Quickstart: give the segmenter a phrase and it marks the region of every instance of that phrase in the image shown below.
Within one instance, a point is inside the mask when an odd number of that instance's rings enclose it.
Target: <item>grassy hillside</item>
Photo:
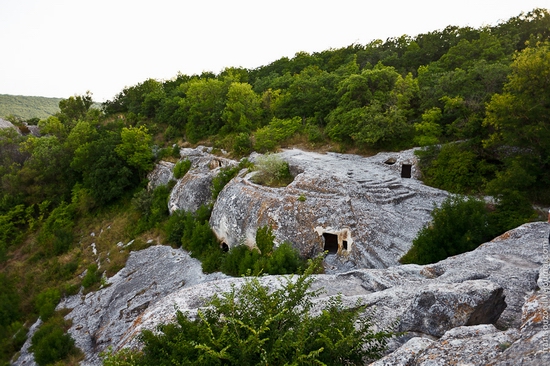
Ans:
[[[0,117],[4,118],[11,115],[27,120],[28,119],[36,117],[43,119],[55,113],[59,112],[59,102],[63,98],[34,97],[36,96],[18,96],[14,95],[0,94]]]

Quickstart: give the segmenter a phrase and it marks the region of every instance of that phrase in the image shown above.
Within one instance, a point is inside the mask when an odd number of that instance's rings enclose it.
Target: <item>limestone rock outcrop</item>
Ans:
[[[321,311],[332,296],[341,294],[344,306],[355,306],[358,300],[376,308],[376,324],[381,327],[393,326],[405,334],[392,340],[389,354],[373,365],[439,365],[454,364],[535,365],[550,364],[548,320],[549,284],[548,242],[549,224],[540,222],[525,224],[500,236],[470,252],[458,255],[430,265],[398,265],[397,260],[410,246],[418,230],[429,221],[432,208],[447,197],[447,192],[427,187],[414,177],[418,175],[412,150],[399,153],[384,153],[368,158],[350,155],[309,153],[297,150],[289,150],[281,153],[295,175],[294,181],[285,188],[269,188],[252,183],[245,171],[227,185],[214,205],[211,224],[220,239],[230,246],[242,243],[253,245],[256,229],[264,225],[272,225],[278,243],[288,240],[306,256],[312,256],[326,249],[333,253],[325,257],[326,274],[315,275],[312,287],[324,291],[315,301],[315,311]],[[73,322],[69,332],[86,355],[82,366],[101,365],[99,353],[109,348],[140,347],[136,337],[141,331],[174,320],[176,308],[193,316],[212,295],[243,284],[245,279],[228,277],[220,273],[204,274],[199,263],[182,250],[160,245],[131,253],[125,268],[106,281],[107,286],[93,293],[75,295],[63,300],[57,309],[68,308],[67,318]],[[221,167],[237,164],[235,161],[213,156],[203,149],[182,149],[181,156],[192,161],[191,171],[175,185],[181,188],[168,203],[175,209],[190,209],[211,198],[209,184]],[[171,180],[173,166],[160,164],[150,179],[152,186]],[[15,365],[34,365],[28,341]],[[270,289],[279,286],[280,276],[264,276],[259,280]]]
[[[397,360],[420,360],[420,356],[444,358],[468,360],[464,347],[475,347],[481,355],[479,360],[492,359],[499,360],[498,355],[511,349],[537,360],[545,360],[545,354],[537,351],[543,349],[548,330],[543,329],[544,313],[548,308],[547,300],[540,292],[535,292],[543,283],[536,284],[540,274],[548,268],[548,263],[543,266],[541,242],[547,241],[548,229],[546,223],[530,223],[517,228],[471,252],[458,255],[432,265],[412,265],[396,266],[385,269],[363,269],[334,274],[316,275],[312,286],[325,290],[316,301],[316,309],[320,311],[330,297],[341,294],[346,306],[355,306],[357,299],[376,308],[376,323],[382,327],[392,325],[398,319],[397,328],[406,334],[392,342],[391,349],[396,351],[377,363],[381,365],[430,364],[426,363],[401,363]],[[99,365],[98,354],[110,346],[117,350],[124,347],[140,347],[135,337],[142,329],[154,329],[156,325],[174,320],[175,308],[193,315],[213,294],[228,291],[232,285],[241,286],[244,278],[229,278],[220,274],[204,275],[200,270],[200,264],[181,250],[158,245],[139,252],[132,252],[126,267],[107,281],[110,286],[88,295],[76,295],[64,300],[60,306],[72,310],[67,316],[73,323],[70,332],[79,347],[85,351],[86,359],[81,365]],[[259,279],[267,286],[272,288],[279,285],[279,276],[266,276]],[[510,324],[507,331],[499,330],[489,323]],[[480,361],[471,363],[478,366],[485,363]]]
[[[279,154],[296,174],[293,182],[286,187],[280,188],[265,187],[254,183],[249,179],[254,173],[232,179],[221,192],[214,206],[210,223],[219,240],[231,247],[244,243],[250,246],[255,245],[255,234],[258,228],[266,225],[271,226],[277,242],[290,241],[304,257],[313,257],[327,250],[335,256],[327,270],[348,270],[356,268],[384,268],[398,264],[398,260],[410,247],[418,231],[431,220],[430,212],[447,197],[447,193],[427,186],[415,178],[417,172],[413,150],[396,153],[383,153],[370,157],[329,153],[321,154],[296,150],[287,150]]]

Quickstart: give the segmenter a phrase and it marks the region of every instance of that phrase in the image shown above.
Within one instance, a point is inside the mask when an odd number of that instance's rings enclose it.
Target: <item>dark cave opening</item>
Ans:
[[[411,178],[412,174],[412,165],[410,164],[402,164],[401,177],[404,178]]]
[[[334,234],[327,233],[323,233],[324,243],[324,251],[328,251],[329,254],[336,254],[338,251],[338,236]]]

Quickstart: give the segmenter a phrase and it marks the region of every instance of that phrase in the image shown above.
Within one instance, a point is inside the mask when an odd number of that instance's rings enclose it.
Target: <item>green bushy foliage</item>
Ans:
[[[69,355],[78,353],[74,340],[65,331],[66,325],[62,316],[50,318],[47,322],[43,323],[33,336],[31,350],[34,354],[34,359],[39,366],[44,366],[53,364],[68,357]]]
[[[432,222],[421,230],[413,241],[413,247],[400,259],[401,263],[409,263],[426,264],[433,263],[451,256],[470,251],[495,236],[495,228],[490,226],[490,215],[485,202],[472,198],[467,198],[460,196],[450,196],[438,207],[434,208],[432,214]]]
[[[134,234],[138,234],[154,227],[159,224],[168,217],[169,213],[168,206],[168,201],[171,190],[174,186],[174,182],[171,182],[167,185],[161,185],[150,191],[146,189],[142,189],[135,194],[131,202],[132,208],[140,214],[139,220],[135,223]]]
[[[0,273],[0,336],[2,328],[9,326],[13,322],[19,319],[21,315],[20,304],[20,299],[18,295],[14,285],[13,280],[4,273]]]
[[[17,292],[14,280],[4,273],[0,273],[0,365],[9,365],[8,361],[13,353],[21,347],[25,341],[27,331],[21,322],[23,314],[21,310],[21,299]]]
[[[254,147],[256,151],[264,152],[269,151],[274,151],[279,144],[292,136],[302,128],[302,119],[299,117],[294,117],[290,119],[279,119],[274,117],[267,126],[258,129],[254,134],[255,140]]]
[[[221,168],[219,173],[214,178],[212,182],[212,197],[214,201],[218,196],[221,191],[229,181],[235,177],[239,172],[242,169],[250,166],[250,162],[246,159],[242,159],[238,165],[233,167],[229,166],[227,167]]]
[[[250,248],[245,245],[239,245],[233,248],[225,255],[220,270],[225,273],[234,276],[248,275],[249,274],[258,275],[264,273],[274,275],[291,274],[300,273],[303,269],[304,263],[297,250],[293,248],[291,243],[285,242],[274,248],[274,236],[269,226],[259,227],[256,233],[256,248]]]
[[[25,209],[24,205],[17,205],[7,212],[6,214],[0,215],[0,262],[5,261],[8,247],[19,242],[23,236],[24,232],[23,228],[26,226],[27,221],[25,218]]]
[[[316,266],[313,262],[301,277],[282,277],[280,289],[271,290],[261,284],[257,278],[247,278],[241,288],[234,287],[229,291],[211,299],[194,321],[178,310],[175,323],[159,326],[159,332],[143,331],[140,338],[144,345],[142,353],[107,355],[104,365],[172,365],[175,359],[179,365],[237,365],[242,366],[263,364],[268,365],[363,365],[370,360],[381,357],[393,333],[385,329],[375,331],[372,326],[375,312],[358,302],[353,308],[345,308],[340,297],[333,297],[326,308],[318,315],[312,315],[313,300],[321,291],[311,289],[313,271]]]
[[[248,274],[259,274],[255,269],[255,265],[260,261],[261,255],[257,249],[251,249],[245,245],[238,245],[230,250],[225,256],[220,269],[222,272],[232,276],[238,276]]]
[[[173,173],[175,178],[178,179],[182,178],[189,170],[190,169],[192,164],[190,160],[188,159],[183,159],[185,160],[181,160],[176,163],[173,169]]]
[[[242,132],[235,135],[232,147],[232,151],[238,156],[244,156],[249,154],[252,150],[252,144],[250,134],[246,132]]]
[[[286,186],[292,182],[293,178],[290,172],[288,163],[276,154],[267,154],[257,158],[255,169],[256,172],[251,179],[254,183],[274,187],[281,187]]]
[[[98,268],[97,264],[93,263],[93,264],[89,265],[87,269],[86,275],[84,277],[82,281],[82,286],[86,289],[87,289],[100,282],[101,278],[101,274],[98,270]]]
[[[489,166],[486,161],[482,160],[475,151],[476,146],[472,146],[468,143],[451,143],[440,147],[434,146],[418,151],[417,154],[420,158],[421,169],[423,173],[423,179],[426,184],[455,193],[462,194],[470,192],[478,192],[482,189],[486,179],[492,175],[494,169]]]
[[[211,212],[211,207],[203,204],[195,213],[182,211],[175,211],[167,221],[164,227],[168,241],[173,245],[180,246],[184,249],[190,252],[191,256],[198,259],[202,262],[203,271],[207,273],[218,271],[221,265],[223,253],[217,240],[209,225],[209,220]]]
[[[61,295],[59,290],[55,288],[51,288],[43,291],[37,295],[34,302],[35,304],[35,308],[42,320],[42,321],[46,321],[55,313],[55,309],[61,298]]]
[[[39,235],[38,239],[42,246],[44,252],[47,256],[56,255],[56,256],[67,252],[70,248],[74,241],[74,235],[73,231],[75,218],[76,218],[74,206],[63,201],[60,205],[53,210],[45,221]]]

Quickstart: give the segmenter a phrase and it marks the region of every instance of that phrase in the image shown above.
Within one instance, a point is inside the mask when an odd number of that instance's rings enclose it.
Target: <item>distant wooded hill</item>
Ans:
[[[0,118],[5,118],[8,116],[12,115],[26,120],[37,117],[43,119],[58,112],[59,112],[59,103],[63,98],[54,98],[30,96],[24,96],[0,94]]]

